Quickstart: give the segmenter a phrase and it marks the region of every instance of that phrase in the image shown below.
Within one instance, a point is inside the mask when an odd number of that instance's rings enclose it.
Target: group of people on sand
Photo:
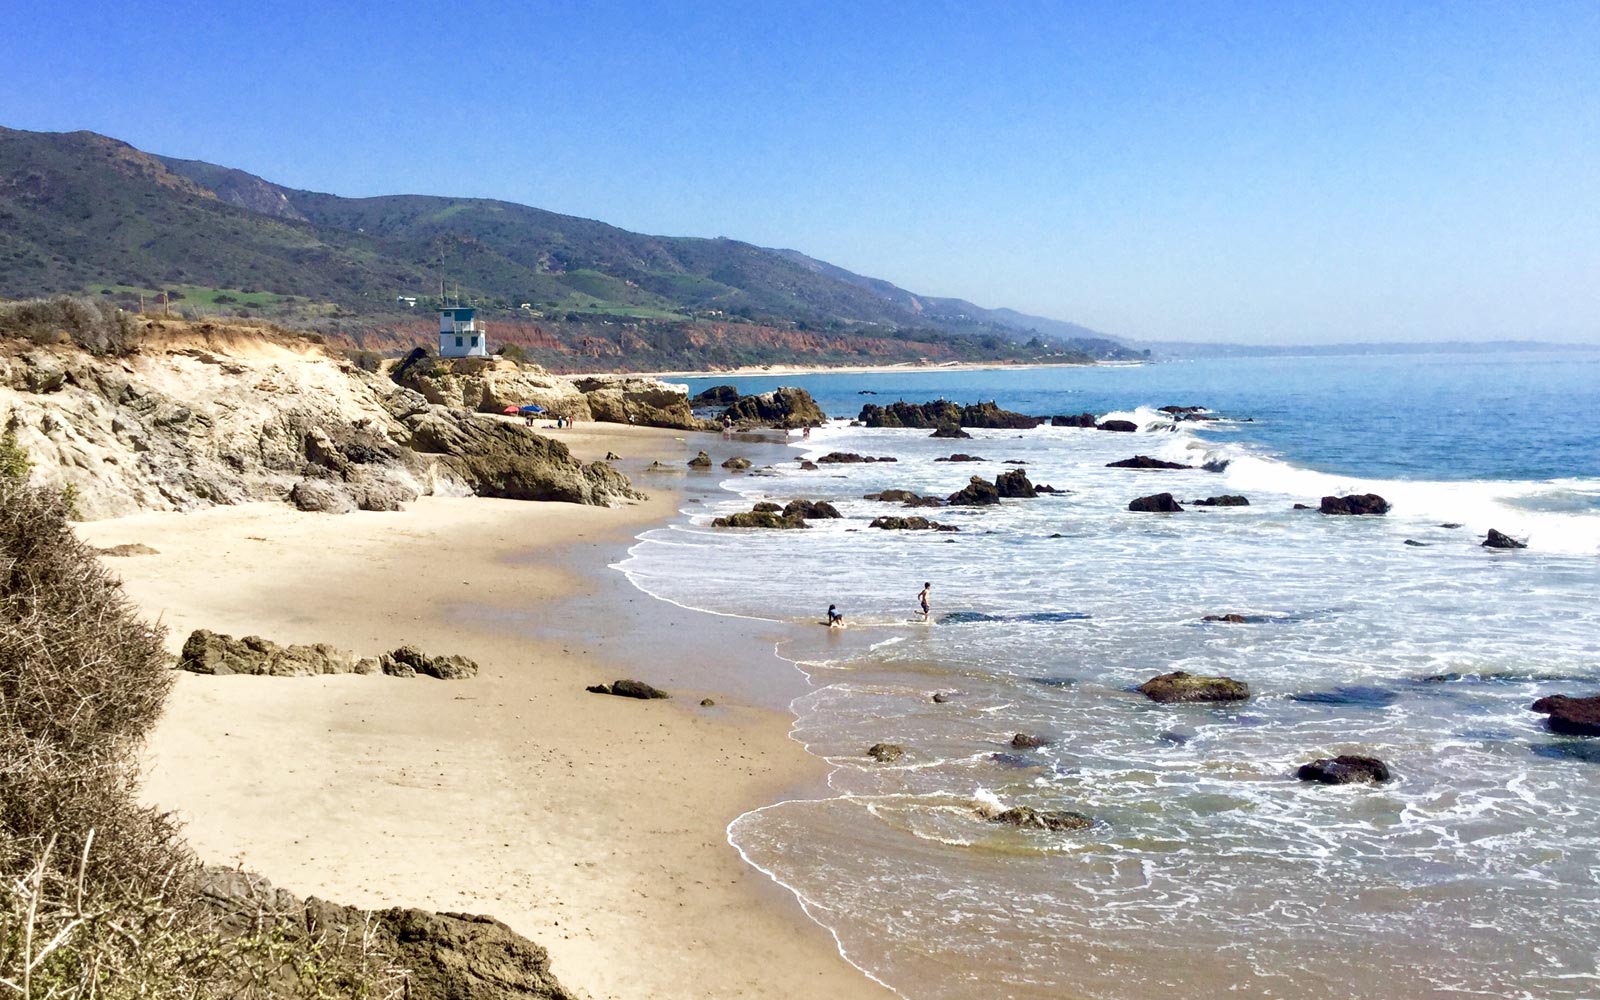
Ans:
[[[931,582],[925,582],[917,597],[919,609],[916,613],[922,622],[930,621],[931,603]],[[827,611],[826,623],[829,628],[843,628],[845,624],[843,615],[834,604],[830,604]]]

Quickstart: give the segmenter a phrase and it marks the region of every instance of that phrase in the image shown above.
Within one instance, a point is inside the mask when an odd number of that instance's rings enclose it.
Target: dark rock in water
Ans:
[[[612,451],[608,451],[605,456],[604,461],[621,461],[621,456]]]
[[[630,679],[622,679],[614,681],[610,686],[609,694],[616,696],[643,700],[662,699],[670,698],[668,694],[646,683]]]
[[[1390,504],[1378,494],[1365,494],[1363,495],[1348,495],[1344,497],[1324,496],[1321,501],[1320,512],[1327,515],[1384,515],[1391,509]]]
[[[932,702],[941,704],[946,703],[951,699],[953,693],[947,692],[935,692],[931,698]]]
[[[1134,432],[1138,430],[1138,425],[1131,421],[1119,419],[1113,419],[1097,424],[1097,429],[1104,431],[1125,432]]]
[[[1020,733],[1016,733],[1013,737],[1010,744],[1014,749],[1030,749],[1048,746],[1052,741],[1042,736]]]
[[[1219,615],[1206,615],[1201,620],[1207,622],[1227,623],[1238,624],[1248,622],[1245,616],[1235,613],[1228,613]]]
[[[1337,686],[1328,691],[1297,694],[1291,696],[1292,700],[1301,703],[1334,705],[1375,708],[1390,705],[1399,699],[1399,695],[1394,691],[1374,686],[1353,685],[1349,686]]]
[[[1182,670],[1154,677],[1139,686],[1138,691],[1153,701],[1165,703],[1218,702],[1246,700],[1251,696],[1247,683],[1221,676],[1192,675]]]
[[[734,456],[729,458],[722,463],[723,468],[735,471],[741,471],[749,469],[752,464],[750,460],[746,458],[738,456]]]
[[[868,526],[886,530],[930,530],[952,532],[960,530],[952,525],[947,525],[918,516],[909,517],[889,516],[876,517]]]
[[[820,464],[851,464],[868,462],[867,458],[856,453],[831,452],[815,460]]]
[[[1096,419],[1093,414],[1087,413],[1076,415],[1056,415],[1051,417],[1050,425],[1056,427],[1068,427],[1091,428],[1096,427]]]
[[[1026,806],[1009,808],[987,817],[996,823],[1027,829],[1037,829],[1051,831],[1063,831],[1087,829],[1093,825],[1093,819],[1081,813],[1070,811],[1045,811]]]
[[[1439,525],[1440,528],[1447,529],[1458,529],[1464,526],[1460,523],[1446,522]]]
[[[1002,766],[1019,769],[1038,769],[1041,765],[1039,758],[1021,754],[1005,752],[997,752],[989,755],[989,760]]]
[[[1587,763],[1600,764],[1600,742],[1583,740],[1581,741],[1567,741],[1532,745],[1531,749],[1534,754],[1544,758],[1560,760],[1573,760]]]
[[[794,387],[780,387],[770,392],[739,397],[725,409],[725,416],[742,425],[760,424],[789,429],[822,425],[828,418],[806,390]]]
[[[948,424],[939,426],[930,436],[932,438],[965,439],[970,439],[971,435],[954,424]]]
[[[890,743],[876,743],[868,749],[867,755],[880,762],[892,762],[901,758],[904,754],[904,748],[899,745]]]
[[[1106,468],[1125,468],[1134,469],[1157,470],[1190,469],[1193,467],[1177,463],[1156,459],[1143,455],[1138,455],[1128,459],[1107,463]]]
[[[877,395],[878,393],[873,390],[859,390],[858,393],[860,395]]]
[[[783,508],[783,517],[788,518],[819,519],[838,519],[842,516],[836,508],[828,502],[822,501],[793,500]]]
[[[1161,733],[1158,737],[1161,741],[1175,745],[1185,745],[1193,738],[1193,734],[1182,731],[1174,730],[1169,730]]]
[[[687,463],[690,468],[709,469],[713,464],[711,458],[704,450],[698,452],[697,456]]]
[[[1341,755],[1334,758],[1322,758],[1301,766],[1297,771],[1298,780],[1327,784],[1370,783],[1382,783],[1391,780],[1391,774],[1387,765],[1377,758],[1355,755]]]
[[[943,457],[934,459],[935,462],[950,462],[954,463],[973,462],[983,462],[988,460],[981,457],[964,453],[956,453],[947,457]]]
[[[1023,460],[1004,460],[1003,464],[1019,466],[1027,466],[1029,463]]]
[[[1195,506],[1220,507],[1249,506],[1249,502],[1246,497],[1239,495],[1219,495],[1200,500],[1194,500],[1190,503]]]
[[[970,479],[969,485],[947,497],[947,503],[952,505],[980,506],[998,504],[1000,497],[998,488],[980,477],[975,476]]]
[[[1405,539],[1403,543],[1404,545],[1414,547],[1430,547],[1430,543],[1428,543],[1412,539]]]
[[[1547,714],[1546,727],[1553,732],[1568,735],[1600,736],[1600,695],[1573,698],[1565,695],[1554,695],[1538,699],[1530,706],[1533,711]]]
[[[1154,495],[1138,498],[1130,502],[1127,509],[1133,512],[1160,512],[1165,513],[1182,512],[1183,508],[1179,505],[1171,493],[1162,493]]]
[[[892,489],[864,495],[864,499],[875,500],[885,502],[899,502],[911,507],[941,507],[945,505],[942,499],[930,496],[922,496],[911,491],[900,489]]]
[[[815,471],[819,468],[816,463],[809,460],[803,460],[799,463],[799,467],[803,470],[808,471]]]
[[[767,511],[751,511],[738,513],[728,516],[715,518],[712,523],[713,527],[775,529],[804,529],[809,527],[802,518],[788,516]]]
[[[940,428],[946,426],[1010,429],[1028,429],[1038,426],[1044,419],[1000,409],[993,401],[962,406],[946,400],[938,400],[929,403],[915,404],[898,401],[886,407],[870,404],[865,405],[858,416],[858,421],[868,427]]]
[[[1069,687],[1074,685],[1078,682],[1075,678],[1061,677],[1043,677],[1030,679],[1033,683],[1047,687]]]
[[[1312,509],[1310,506],[1302,503],[1295,503],[1292,509],[1297,510],[1308,510]]]
[[[1223,472],[1230,466],[1230,460],[1226,459],[1214,459],[1206,461],[1202,464],[1201,469],[1208,472],[1217,473]]]
[[[755,503],[753,507],[753,512],[760,513],[781,513],[783,509],[779,504],[772,502],[765,501]]]
[[[710,388],[693,397],[690,402],[693,407],[724,406],[731,405],[739,399],[740,395],[734,385],[718,385]]]
[[[1480,546],[1501,549],[1520,549],[1528,547],[1526,543],[1519,541],[1491,528],[1487,531],[1487,536]]]
[[[1002,473],[995,479],[995,487],[1000,497],[1017,499],[1034,498],[1038,493],[1023,469],[1014,469]]]
[[[1047,494],[1064,495],[1072,491],[1059,489],[1047,484],[1034,485],[1035,494]]]

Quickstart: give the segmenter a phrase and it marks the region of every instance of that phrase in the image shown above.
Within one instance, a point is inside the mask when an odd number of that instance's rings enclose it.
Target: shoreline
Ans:
[[[985,362],[949,362],[937,364],[923,364],[904,362],[881,365],[853,365],[825,366],[786,364],[750,366],[696,371],[657,371],[632,373],[640,376],[660,379],[679,378],[753,377],[767,376],[780,377],[837,374],[885,374],[1027,370],[1060,367],[1078,368],[1093,367],[1126,367],[1142,365],[1148,362],[1035,362],[1013,363]]]
[[[728,842],[727,825],[752,809],[824,787],[829,768],[788,736],[794,718],[783,706],[806,681],[749,622],[721,622],[651,597],[612,569],[639,534],[676,517],[687,481],[640,474],[651,459],[681,463],[698,448],[732,453],[716,436],[606,424],[554,434],[585,460],[615,450],[629,457],[619,464],[653,499],[625,509],[428,496],[401,513],[305,514],[276,503],[141,515],[78,525],[91,545],[143,542],[158,553],[108,561],[140,613],[164,621],[174,652],[193,627],[289,642],[327,642],[365,656],[409,642],[431,653],[464,653],[483,667],[468,681],[349,676],[294,678],[181,676],[148,749],[144,800],[180,813],[191,845],[208,863],[240,863],[288,889],[365,907],[403,905],[491,914],[549,950],[557,979],[594,997],[892,997],[843,958],[832,935]],[[670,702],[643,702],[588,694],[585,685],[633,676],[672,691]]]

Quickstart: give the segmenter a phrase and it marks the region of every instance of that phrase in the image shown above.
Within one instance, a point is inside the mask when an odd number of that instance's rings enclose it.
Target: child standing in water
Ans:
[[[925,582],[923,587],[918,596],[921,617],[925,621],[929,620],[930,610],[930,600],[931,582]]]

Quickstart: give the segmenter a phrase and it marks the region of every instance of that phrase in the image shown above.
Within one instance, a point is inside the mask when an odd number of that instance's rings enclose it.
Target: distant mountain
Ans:
[[[729,322],[830,335],[934,341],[950,336],[978,351],[1012,353],[1037,335],[1036,351],[1046,346],[1103,357],[1132,356],[1119,342],[1072,324],[915,294],[792,251],[773,251],[735,240],[648,236],[601,223],[502,201],[406,195],[354,199],[287,188],[241,170],[147,153],[93,132],[39,133],[0,128],[0,295],[20,297],[71,291],[125,297],[160,290],[186,296],[192,305],[262,311],[319,323],[330,317],[382,319],[404,314],[410,298],[423,308],[444,288],[509,321],[561,325],[616,320],[636,325]]]

